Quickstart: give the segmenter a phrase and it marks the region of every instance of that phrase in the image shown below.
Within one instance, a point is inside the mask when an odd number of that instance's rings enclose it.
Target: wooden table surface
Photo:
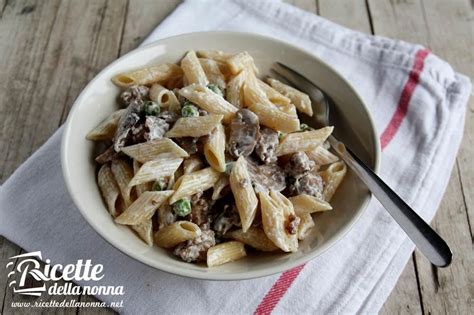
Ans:
[[[2,182],[56,130],[65,120],[70,108],[81,89],[103,68],[118,57],[136,47],[181,1],[175,0],[48,0],[40,1],[20,0],[14,1],[0,0],[0,70],[4,79],[0,81],[0,115],[2,123],[0,137],[0,178]],[[381,314],[408,313],[442,314],[447,313],[466,314],[474,312],[472,224],[474,217],[474,120],[474,102],[472,97],[468,106],[464,138],[443,201],[432,225],[450,244],[455,254],[453,264],[447,269],[434,269],[419,252],[414,252],[395,288],[381,310]],[[457,70],[473,78],[474,72],[474,23],[473,2],[467,0],[294,0],[287,2],[346,26],[364,32],[422,44],[449,62]],[[6,271],[0,273],[0,313],[31,313],[31,309],[13,309],[10,302],[26,300],[7,287]],[[8,258],[21,253],[23,249],[0,237],[0,270],[5,266]],[[107,309],[49,309],[48,312],[73,314],[113,312]],[[94,301],[93,297],[81,296],[80,301]]]

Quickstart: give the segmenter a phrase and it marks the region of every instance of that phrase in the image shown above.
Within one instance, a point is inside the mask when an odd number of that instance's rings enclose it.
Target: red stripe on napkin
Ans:
[[[380,138],[381,146],[382,150],[388,145],[393,138],[397,132],[401,124],[407,113],[410,101],[414,91],[419,81],[419,78],[424,66],[424,59],[429,55],[429,50],[425,49],[417,51],[415,58],[414,64],[409,74],[409,77],[402,91],[396,110],[389,123],[382,134]]]
[[[430,53],[428,49],[421,49],[416,53],[414,63],[410,72],[409,77],[402,91],[396,110],[389,123],[380,137],[381,146],[382,150],[389,144],[394,137],[407,113],[410,101],[414,91],[419,82],[419,78],[424,66],[424,61],[429,54]],[[306,264],[304,264],[293,268],[285,272],[283,272],[262,300],[255,311],[253,315],[263,315],[270,314],[281,299],[288,290]]]

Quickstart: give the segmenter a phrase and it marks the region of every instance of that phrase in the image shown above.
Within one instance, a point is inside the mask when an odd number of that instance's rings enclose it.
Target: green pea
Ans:
[[[164,181],[160,179],[160,180],[155,181],[155,182],[152,187],[152,190],[155,191],[161,191],[165,189],[165,183]]]
[[[309,131],[313,129],[314,128],[312,128],[306,124],[305,123],[301,123],[303,124],[300,124],[300,131]]]
[[[278,139],[280,139],[281,140],[286,134],[280,131],[278,131]]]
[[[214,84],[208,84],[207,87],[209,89],[215,93],[221,96],[222,98],[223,96],[223,92],[220,87]]]
[[[172,204],[173,212],[178,216],[184,217],[185,216],[191,213],[191,204],[189,200],[187,199],[181,199]]]
[[[197,117],[199,116],[199,112],[198,108],[194,105],[184,103],[186,104],[182,107],[181,112],[182,117]]]
[[[160,112],[160,106],[156,103],[152,101],[146,101],[144,105],[144,111],[146,115],[151,116],[155,116],[159,114]]]

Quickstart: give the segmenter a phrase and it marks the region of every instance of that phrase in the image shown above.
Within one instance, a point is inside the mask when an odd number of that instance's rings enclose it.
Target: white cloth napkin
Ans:
[[[375,313],[380,309],[400,275],[413,249],[413,245],[377,201],[372,201],[368,209],[347,235],[326,253],[305,265],[282,274],[248,281],[217,282],[196,280],[170,275],[146,266],[124,255],[100,238],[83,219],[67,194],[60,168],[60,138],[62,133],[60,129],[55,135],[11,176],[3,185],[0,197],[0,233],[30,252],[39,250],[54,263],[72,263],[79,259],[90,259],[104,265],[105,275],[99,285],[125,285],[124,307],[118,311],[136,314],[150,313],[173,314],[235,314],[264,313],[287,314],[326,313]],[[209,30],[229,30],[256,32],[283,40],[312,52],[334,67],[353,84],[370,108],[383,144],[382,178],[427,220],[432,219],[443,195],[463,133],[465,106],[472,86],[467,78],[454,72],[449,65],[420,46],[355,32],[293,7],[276,1],[185,1],[147,38],[148,42],[180,33]],[[99,296],[103,301],[115,301],[117,297]]]

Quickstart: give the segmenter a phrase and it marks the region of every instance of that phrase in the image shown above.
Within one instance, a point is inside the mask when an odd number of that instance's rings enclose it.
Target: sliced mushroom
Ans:
[[[259,121],[257,116],[251,111],[247,109],[241,109],[236,114],[230,125],[230,129],[229,140],[227,149],[230,155],[236,158],[242,156],[247,157],[252,153],[256,145],[259,134]]]

